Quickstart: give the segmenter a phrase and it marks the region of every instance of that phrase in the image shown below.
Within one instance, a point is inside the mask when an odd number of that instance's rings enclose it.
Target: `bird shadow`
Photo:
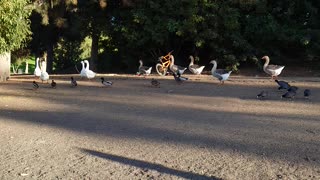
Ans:
[[[144,169],[148,169],[158,171],[159,173],[163,173],[181,177],[182,178],[190,179],[209,180],[220,180],[220,178],[215,177],[211,176],[207,176],[185,171],[173,169],[160,164],[152,163],[145,161],[134,159],[129,158],[121,156],[105,153],[93,150],[88,149],[80,148],[80,151],[87,154],[108,160],[127,165],[133,166]]]

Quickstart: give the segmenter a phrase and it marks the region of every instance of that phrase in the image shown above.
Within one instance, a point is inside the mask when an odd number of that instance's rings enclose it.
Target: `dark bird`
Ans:
[[[261,91],[257,96],[258,99],[260,99],[268,97],[268,91]]]
[[[178,74],[173,73],[174,78],[177,83],[181,83],[188,80],[189,79],[185,77],[181,77],[181,76],[178,72]]]
[[[156,87],[160,88],[160,82],[156,80],[153,78],[152,77],[151,84],[153,87]]]
[[[291,99],[295,97],[296,93],[296,91],[289,91],[287,92],[280,97],[283,98],[290,98]]]
[[[33,82],[33,89],[36,90],[40,87],[39,86],[34,80]]]
[[[75,78],[71,77],[71,87],[76,87],[77,85],[77,81],[73,79]]]
[[[281,81],[275,80],[275,82],[279,85],[278,90],[285,89],[289,89],[290,87],[289,83],[285,82],[286,81]]]
[[[304,96],[305,98],[309,98],[311,95],[311,90],[309,89],[305,89],[304,92]]]
[[[106,80],[102,77],[99,79],[101,79],[101,83],[105,86],[112,86],[113,84],[113,82],[109,81],[104,81]]]
[[[53,80],[52,79],[51,86],[52,88],[56,88],[57,85],[55,81]]]
[[[299,88],[295,86],[289,86],[291,87],[287,90],[290,92],[295,92],[296,93]]]

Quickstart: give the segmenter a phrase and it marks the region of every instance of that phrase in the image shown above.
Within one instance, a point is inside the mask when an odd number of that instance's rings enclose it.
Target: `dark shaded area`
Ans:
[[[158,172],[172,175],[182,177],[180,178],[192,179],[207,180],[205,179],[215,180],[219,180],[219,178],[214,177],[210,177],[203,175],[196,174],[191,172],[187,172],[179,170],[172,169],[159,164],[152,163],[144,161],[133,159],[128,158],[111,154],[99,152],[97,151],[86,149],[79,149],[83,152],[87,154],[108,160],[120,163],[127,165],[134,166],[140,168],[154,170],[158,171]]]
[[[32,38],[30,48],[36,54],[48,51],[48,69],[52,70],[50,64],[55,65],[55,70],[65,70],[75,60],[81,58],[75,47],[86,37],[90,37],[94,40],[84,50],[91,53],[91,61],[93,69],[96,64],[98,72],[134,72],[132,67],[136,67],[138,59],[143,59],[147,65],[156,63],[158,57],[174,49],[177,64],[184,66],[189,65],[188,55],[199,56],[199,64],[205,64],[214,59],[218,59],[220,65],[236,71],[245,67],[253,67],[262,63],[257,61],[264,55],[270,55],[272,63],[281,65],[296,64],[319,69],[319,23],[319,3],[315,0],[308,0],[302,1],[296,0],[279,2],[265,1],[192,1],[181,2],[177,0],[163,1],[150,0],[144,1],[119,0],[108,2],[104,0],[97,1],[80,0],[68,2],[62,1],[54,3],[50,1],[44,1],[42,6],[37,6],[30,18],[31,22]],[[63,51],[52,47],[60,46]],[[66,41],[62,44],[61,39]]]

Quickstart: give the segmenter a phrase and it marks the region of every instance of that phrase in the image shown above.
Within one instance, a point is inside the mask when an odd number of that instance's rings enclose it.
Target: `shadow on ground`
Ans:
[[[158,172],[180,177],[181,178],[191,179],[208,180],[219,180],[218,178],[214,177],[209,177],[204,175],[196,174],[191,172],[181,171],[166,167],[160,164],[157,164],[139,160],[133,159],[128,158],[111,154],[99,152],[97,151],[86,149],[79,149],[83,152],[92,156],[95,156],[107,160],[119,163],[126,165],[130,165],[131,166],[140,168],[145,169],[158,171]]]

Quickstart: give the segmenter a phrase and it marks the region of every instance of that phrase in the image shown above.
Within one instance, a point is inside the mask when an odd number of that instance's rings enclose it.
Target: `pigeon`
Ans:
[[[304,92],[304,96],[305,98],[309,98],[311,95],[311,90],[309,89],[305,89]]]
[[[112,86],[113,84],[113,82],[109,81],[105,81],[103,77],[99,78],[101,79],[101,83],[105,86]]]
[[[178,74],[173,73],[174,79],[175,79],[177,83],[181,83],[187,80],[189,79],[185,77],[181,77],[181,76],[178,72]]]
[[[291,99],[295,97],[296,93],[296,91],[289,91],[287,92],[280,97],[283,98],[290,98]]]
[[[76,87],[77,85],[77,81],[73,79],[75,78],[71,77],[71,87]]]
[[[53,80],[52,79],[51,86],[52,88],[56,88],[57,85],[55,81]]]
[[[268,97],[268,91],[261,91],[257,96],[258,99],[260,99]]]
[[[290,86],[290,89],[289,87],[288,92],[295,92],[295,94],[298,89],[298,87],[294,86]]]
[[[40,87],[39,86],[34,80],[33,82],[33,89],[36,90]]]
[[[152,86],[160,88],[160,82],[156,80],[153,78],[152,77],[151,84]]]
[[[275,80],[275,82],[279,85],[278,90],[285,89],[289,89],[290,87],[289,83],[285,82],[286,81],[281,81]]]

